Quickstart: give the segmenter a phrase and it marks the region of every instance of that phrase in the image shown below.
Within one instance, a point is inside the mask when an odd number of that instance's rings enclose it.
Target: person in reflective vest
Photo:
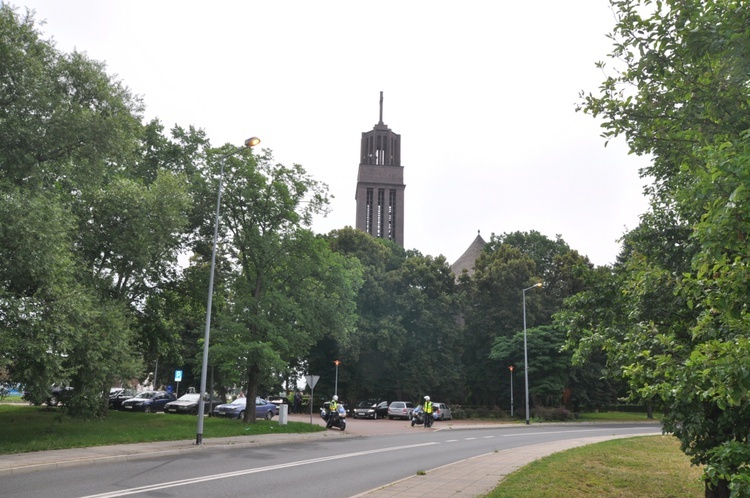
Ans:
[[[433,407],[429,396],[424,396],[424,402],[423,406],[424,414],[424,427],[427,428],[431,427],[433,420]]]
[[[331,414],[337,412],[338,408],[338,396],[336,395],[335,394],[329,404],[329,414]]]

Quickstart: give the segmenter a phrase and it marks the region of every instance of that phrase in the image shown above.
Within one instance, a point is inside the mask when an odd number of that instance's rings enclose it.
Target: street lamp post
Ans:
[[[525,410],[526,424],[530,425],[529,400],[529,392],[528,369],[528,358],[527,337],[526,316],[525,293],[528,290],[542,286],[542,283],[538,283],[522,290],[523,302],[523,315],[524,349],[524,364],[525,386]]]
[[[334,362],[336,367],[335,372],[335,384],[334,395],[337,395],[338,374],[338,369],[340,362],[341,364],[340,360],[335,360]]]
[[[515,367],[511,366],[509,367],[510,373],[510,414],[512,418],[514,415],[514,409],[513,388],[513,372],[514,368]]]
[[[250,148],[260,143],[260,139],[253,137],[246,140],[243,145],[224,155],[220,159],[220,169],[215,217],[212,254],[211,259],[207,305],[202,364],[201,377],[200,400],[198,406],[198,415],[196,441],[197,446],[202,444],[203,428],[203,420],[205,412],[205,405],[204,400],[206,392],[206,384],[211,318],[212,301],[214,278],[215,262],[217,246],[219,219],[223,181],[223,175],[225,160],[240,151],[245,147]]]

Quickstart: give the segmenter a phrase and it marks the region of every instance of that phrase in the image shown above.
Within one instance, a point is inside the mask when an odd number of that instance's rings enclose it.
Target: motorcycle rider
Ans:
[[[345,422],[342,418],[340,411],[341,407],[338,403],[338,396],[334,395],[332,399],[329,403],[329,408],[328,415],[326,419],[326,427],[330,428],[334,426],[338,427],[342,430],[346,429],[345,428]]]
[[[424,428],[428,428],[432,426],[433,418],[433,407],[429,396],[424,396],[424,402],[423,406],[424,416]]]

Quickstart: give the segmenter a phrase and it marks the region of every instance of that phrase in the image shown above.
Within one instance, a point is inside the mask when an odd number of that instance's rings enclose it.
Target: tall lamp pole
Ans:
[[[206,383],[210,332],[215,263],[217,248],[218,231],[222,189],[223,183],[223,175],[225,160],[229,157],[246,148],[250,148],[260,143],[260,139],[255,136],[246,140],[243,145],[224,155],[220,159],[220,169],[215,217],[212,254],[211,259],[207,305],[201,376],[200,399],[198,406],[198,415],[196,441],[197,446],[202,444],[203,428],[205,409],[205,405],[204,400],[206,392]]]
[[[510,373],[510,413],[511,417],[514,417],[514,409],[513,388],[513,372],[514,368],[515,367],[511,366],[509,367]]]
[[[340,362],[341,364],[340,360],[335,360],[334,362],[336,367],[335,372],[335,384],[334,395],[337,395],[338,374],[338,369]]]
[[[529,392],[528,369],[528,358],[527,337],[526,314],[525,294],[527,290],[543,286],[542,283],[538,283],[522,290],[523,302],[523,315],[524,349],[524,363],[525,385],[525,408],[526,424],[530,425],[529,400]]]

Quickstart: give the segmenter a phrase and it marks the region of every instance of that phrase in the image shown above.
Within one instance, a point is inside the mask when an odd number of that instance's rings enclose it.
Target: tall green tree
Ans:
[[[266,150],[258,158],[247,152],[240,157],[228,157],[221,215],[224,279],[228,293],[226,309],[219,310],[211,352],[222,368],[241,368],[246,380],[248,407],[245,416],[247,421],[255,421],[254,405],[259,386],[268,381],[269,376],[304,357],[317,339],[328,334],[346,343],[355,323],[355,297],[362,280],[359,261],[333,252],[324,238],[313,235],[309,228],[313,214],[325,211],[328,202],[325,186],[311,178],[300,165],[289,167],[274,163],[270,152]]]
[[[78,52],[62,53],[51,42],[43,40],[32,13],[21,13],[5,3],[0,5],[0,175],[0,193],[5,201],[0,216],[4,273],[0,286],[6,323],[0,326],[0,338],[5,345],[0,363],[8,365],[30,389],[36,401],[43,399],[52,382],[72,384],[75,395],[65,408],[72,414],[101,416],[106,412],[108,382],[137,375],[140,355],[135,346],[137,318],[149,293],[172,273],[188,219],[189,198],[183,173],[170,163],[160,166],[154,156],[168,157],[168,152],[154,154],[154,146],[169,142],[155,137],[162,131],[156,122],[146,129],[141,123],[142,104],[121,82],[107,74],[105,65]],[[24,329],[34,328],[33,344],[18,341]]]
[[[389,370],[394,377],[392,386],[400,399],[419,400],[425,395],[430,395],[432,399],[454,402],[460,399],[465,378],[464,367],[461,363],[463,344],[458,317],[458,305],[455,277],[443,256],[434,258],[416,253],[408,253],[401,267],[392,273],[392,294],[396,307],[399,311],[399,321],[404,332],[403,348],[391,352],[392,360],[396,361]]]
[[[747,212],[742,207],[747,185],[748,158],[746,134],[750,126],[750,100],[748,78],[750,63],[750,13],[745,2],[732,0],[642,1],[611,1],[616,15],[611,60],[617,62],[597,94],[582,95],[582,110],[603,119],[604,137],[624,135],[633,153],[651,155],[652,163],[641,171],[650,181],[651,207],[638,229],[626,241],[619,281],[626,320],[605,320],[587,329],[572,330],[582,344],[602,342],[613,365],[621,367],[635,397],[660,400],[666,409],[664,429],[675,434],[694,463],[704,465],[707,497],[750,496],[748,425],[747,324]]]
[[[391,242],[373,237],[361,231],[348,227],[332,232],[328,237],[333,250],[358,259],[363,267],[363,283],[357,298],[357,326],[347,345],[331,341],[322,341],[316,346],[311,364],[315,373],[332,373],[321,377],[321,387],[326,393],[333,391],[335,372],[331,363],[334,358],[343,361],[339,370],[339,394],[351,401],[374,399],[379,401],[396,399],[417,400],[426,394],[448,402],[459,400],[463,384],[463,367],[460,362],[462,348],[455,277],[443,257],[432,258],[415,251],[407,251]]]
[[[329,339],[320,342],[313,348],[309,363],[309,373],[321,375],[319,388],[329,396],[333,393],[335,371],[332,363],[335,358],[343,361],[339,373],[339,391],[350,401],[378,398],[389,399],[397,395],[394,391],[394,373],[399,371],[398,354],[405,347],[406,335],[401,319],[400,309],[396,306],[391,274],[400,268],[406,257],[405,251],[393,242],[371,236],[362,231],[346,227],[332,232],[327,236],[332,250],[347,257],[356,258],[362,267],[362,284],[357,295],[357,321],[356,328],[349,341],[344,343]]]
[[[494,343],[512,340],[523,327],[523,301],[522,290],[540,281],[544,286],[526,294],[526,318],[528,328],[552,324],[552,315],[561,308],[564,299],[584,289],[593,267],[587,258],[571,248],[559,235],[553,240],[533,230],[528,232],[515,232],[492,236],[476,263],[474,276],[461,276],[460,284],[464,309],[465,333],[467,340],[463,363],[468,375],[466,396],[471,403],[505,406],[510,394],[508,384],[497,379],[504,379],[510,364],[500,364],[497,360],[506,360],[504,356],[495,354],[495,360],[490,356]],[[548,396],[537,400],[553,399]],[[560,358],[567,358],[559,351]]]
[[[570,385],[571,363],[570,358],[571,354],[562,351],[565,341],[565,332],[550,326],[541,326],[527,330],[527,345],[529,360],[528,370],[530,402],[532,406],[562,406],[565,391]],[[517,367],[518,378],[526,367],[524,363],[524,343],[523,330],[510,337],[497,337],[490,352],[490,359],[497,361],[504,365],[512,365]]]
[[[522,289],[539,282],[535,262],[520,250],[507,244],[502,244],[494,251],[482,253],[475,264],[475,273],[469,278],[464,277],[461,284],[465,340],[462,362],[466,369],[467,380],[465,398],[469,404],[479,404],[493,406],[501,406],[499,378],[504,380],[508,365],[501,365],[490,358],[490,352],[496,337],[510,337],[523,328],[523,310]],[[542,298],[539,293],[529,293],[526,297],[527,323],[530,328],[538,325],[537,316]]]

